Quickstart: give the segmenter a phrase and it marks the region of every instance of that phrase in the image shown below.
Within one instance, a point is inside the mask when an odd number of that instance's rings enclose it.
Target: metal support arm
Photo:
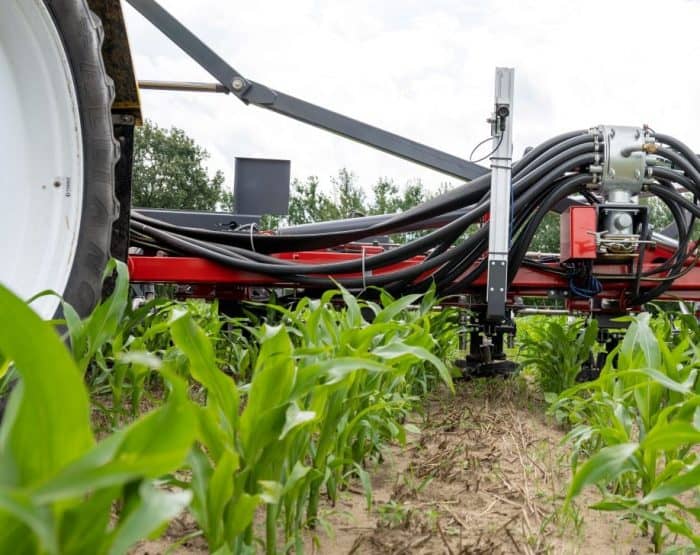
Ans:
[[[296,98],[245,78],[219,56],[154,0],[125,0],[214,77],[229,91],[243,101],[275,112],[326,130],[412,162],[416,163],[459,179],[471,180],[488,173],[487,168],[452,155]]]
[[[514,70],[510,68],[497,68],[495,79],[495,107],[492,121],[494,141],[494,151],[491,157],[491,207],[489,225],[488,277],[487,284],[487,319],[493,321],[504,320],[507,295],[508,260],[510,244],[511,214],[511,194],[512,136],[514,79]]]

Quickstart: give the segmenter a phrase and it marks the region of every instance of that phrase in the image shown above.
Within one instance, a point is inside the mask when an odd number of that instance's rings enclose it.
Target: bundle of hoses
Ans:
[[[248,231],[217,231],[176,226],[144,216],[134,209],[131,214],[132,243],[149,249],[158,248],[173,253],[206,258],[233,269],[272,277],[279,281],[309,288],[335,287],[336,282],[352,290],[376,286],[398,293],[426,290],[433,282],[441,295],[449,295],[470,291],[473,281],[485,271],[489,225],[484,222],[474,233],[466,234],[469,227],[482,221],[490,209],[490,173],[402,213],[386,218],[372,225],[323,233],[287,233],[282,229],[273,234]],[[532,149],[512,166],[511,244],[509,256],[509,282],[523,264],[537,265],[543,270],[569,276],[573,270],[564,266],[557,268],[526,258],[526,252],[543,217],[562,199],[579,193],[592,204],[602,200],[591,192],[595,172],[603,157],[602,144],[596,130],[584,130],[559,135]],[[660,284],[641,296],[659,295],[683,269],[694,219],[683,217],[686,209],[694,215],[700,214],[700,207],[675,190],[677,184],[700,197],[700,161],[686,146],[670,137],[655,135],[659,145],[656,154],[672,163],[672,168],[656,166],[651,170],[655,182],[647,187],[668,206],[677,226],[679,246],[677,253],[654,273],[664,274]],[[366,238],[429,226],[435,219],[456,212],[457,216],[420,237],[390,250],[349,261],[318,264],[303,264],[277,258],[269,254],[333,248]],[[417,255],[426,255],[422,261],[407,267],[380,273],[376,271],[409,259]],[[361,274],[362,277],[342,278],[344,274]]]

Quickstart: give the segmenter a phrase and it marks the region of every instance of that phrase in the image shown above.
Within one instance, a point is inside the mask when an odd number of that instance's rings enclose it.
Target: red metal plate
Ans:
[[[560,215],[560,250],[562,262],[586,259],[593,260],[597,257],[595,235],[597,227],[597,214],[594,206],[570,206]]]

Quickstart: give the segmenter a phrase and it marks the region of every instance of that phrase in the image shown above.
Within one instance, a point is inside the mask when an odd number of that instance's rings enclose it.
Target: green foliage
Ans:
[[[662,550],[668,534],[677,534],[690,540],[696,550],[700,547],[700,538],[693,529],[700,516],[700,508],[694,500],[678,496],[700,486],[700,461],[694,448],[700,441],[700,392],[698,382],[698,325],[693,317],[677,316],[672,320],[663,314],[652,321],[647,313],[632,319],[623,341],[609,356],[599,378],[593,382],[580,384],[562,393],[553,410],[565,416],[574,425],[567,438],[575,447],[573,461],[574,475],[567,498],[568,503],[586,486],[597,485],[603,499],[593,507],[601,510],[622,512],[627,518],[638,524],[644,533],[649,533],[656,553]],[[580,457],[590,457],[583,465],[578,464]]]
[[[524,367],[534,368],[540,389],[546,394],[558,394],[574,385],[583,364],[600,350],[596,341],[598,328],[596,320],[587,321],[580,319],[568,325],[565,317],[532,316],[518,320],[519,360]]]
[[[91,429],[88,393],[81,379],[81,370],[49,324],[42,321],[21,301],[0,285],[0,312],[6,316],[0,324],[0,350],[22,379],[13,392],[0,429],[0,551],[4,553],[110,553],[126,553],[135,542],[157,531],[189,503],[189,491],[164,491],[153,479],[174,471],[182,465],[195,437],[195,412],[187,399],[184,381],[168,373],[169,394],[161,407],[141,417],[117,433],[96,443]],[[112,509],[116,502],[124,508],[113,518]]]
[[[229,210],[232,201],[230,193],[222,190],[224,179],[223,173],[219,170],[210,178],[205,164],[209,156],[206,150],[199,146],[180,129],[174,128],[167,130],[159,127],[152,122],[146,121],[143,126],[136,129],[134,144],[134,156],[132,194],[132,205],[141,207],[205,210],[214,210],[220,203],[224,203]]]
[[[234,197],[231,191],[223,188],[225,175],[219,170],[210,178],[206,164],[210,154],[179,128],[164,129],[147,120],[135,133],[132,202],[136,207],[234,211]],[[354,217],[359,215],[390,214],[407,210],[434,196],[427,193],[421,181],[408,182],[402,189],[386,178],[379,179],[372,189],[369,200],[355,174],[344,168],[331,178],[328,188],[321,187],[318,177],[311,176],[304,180],[294,179],[291,185],[289,211],[287,218],[265,215],[261,220],[261,226],[266,229],[277,227],[282,220],[291,225]],[[447,192],[443,186],[439,192]]]
[[[365,468],[389,440],[403,443],[413,426],[404,423],[421,396],[442,383],[452,389],[450,369],[440,359],[454,349],[456,316],[449,308],[437,312],[434,292],[395,299],[383,292],[379,303],[359,301],[343,289],[326,292],[319,300],[304,299],[292,308],[270,305],[268,317],[258,324],[219,316],[216,304],[156,300],[134,310],[127,299],[128,276],[122,263],[111,262],[105,275],[116,274],[115,292],[82,321],[64,304],[66,344],[22,302],[0,288],[0,309],[6,317],[0,325],[2,369],[21,378],[12,394],[0,433],[0,551],[38,553],[126,553],[134,543],[157,533],[183,509],[190,510],[214,553],[250,553],[261,543],[269,554],[293,547],[302,553],[302,529],[319,521],[319,502],[322,494],[336,500],[339,490],[355,479],[362,484],[369,507],[372,503],[371,482]],[[264,507],[266,517],[262,538],[254,517]],[[93,428],[97,427],[101,441],[95,442]]]
[[[429,196],[420,181],[410,182],[401,190],[393,181],[382,178],[373,186],[371,198],[367,199],[363,190],[357,182],[357,176],[343,167],[336,176],[331,178],[328,192],[322,188],[317,177],[311,176],[306,181],[294,180],[291,193],[289,215],[287,219],[290,224],[299,224],[346,218],[362,215],[390,214],[407,210],[426,200]]]
[[[550,211],[543,219],[534,235],[528,250],[537,252],[548,253],[559,253],[560,249],[560,215]]]
[[[374,202],[368,207],[368,214],[389,214],[405,211],[425,201],[428,196],[421,181],[408,182],[402,190],[391,180],[383,178],[378,180],[373,189]]]
[[[655,230],[660,231],[673,222],[673,217],[667,206],[658,198],[653,196],[641,200],[642,203],[648,206],[649,222]]]
[[[426,189],[420,180],[410,181],[401,188],[391,180],[381,177],[372,188],[369,197],[365,194],[364,189],[358,184],[356,175],[343,168],[330,181],[330,187],[326,188],[322,187],[317,177],[312,176],[303,181],[295,179],[292,184],[289,213],[288,217],[284,219],[287,224],[300,224],[370,215],[392,214],[405,211],[440,194],[447,192],[450,188],[444,183],[433,194]],[[397,234],[391,237],[395,242],[403,243],[421,235],[425,232],[416,231]],[[278,225],[282,219],[268,219],[263,223]]]
[[[337,217],[339,212],[339,208],[333,204],[332,199],[320,189],[320,184],[317,177],[311,176],[304,182],[297,179],[293,181],[290,199],[288,220],[290,224],[300,224],[328,220]]]

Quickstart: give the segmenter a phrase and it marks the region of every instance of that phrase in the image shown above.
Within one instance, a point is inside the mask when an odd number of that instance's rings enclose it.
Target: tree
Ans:
[[[405,211],[423,202],[430,197],[427,193],[421,181],[417,180],[409,182],[401,189],[392,180],[385,178],[380,178],[374,186],[373,191],[374,201],[368,205],[368,213],[373,214],[390,214]]]
[[[366,199],[363,191],[356,183],[357,178],[355,174],[343,167],[338,173],[337,177],[331,177],[332,193],[338,213],[336,217],[341,218],[353,217],[367,212],[367,208],[365,204]]]
[[[225,176],[219,170],[210,179],[205,163],[209,158],[208,152],[197,144],[180,129],[173,127],[168,131],[147,120],[144,125],[137,129],[135,136],[132,193],[132,205],[138,207],[207,210],[215,210],[218,204],[230,202],[222,188]]]
[[[399,193],[399,188],[393,181],[385,178],[380,178],[373,188],[374,200],[374,204],[372,212],[376,214],[390,214],[398,211],[399,208],[397,200]]]
[[[531,251],[545,253],[558,253],[560,250],[560,216],[558,213],[548,212],[540,223],[533,237],[528,250]]]
[[[367,213],[368,209],[364,193],[357,183],[355,175],[344,168],[339,171],[337,176],[331,177],[330,193],[327,193],[321,189],[318,177],[310,176],[304,181],[294,178],[290,197],[289,212],[287,221],[292,225],[347,218]]]
[[[319,179],[315,176],[310,176],[307,180],[303,182],[298,179],[293,180],[290,198],[288,218],[288,222],[293,225],[322,221],[332,219],[336,216],[336,208],[330,198],[319,189]]]
[[[641,201],[648,206],[648,212],[649,222],[655,231],[660,231],[673,222],[673,217],[669,209],[661,200],[656,197],[649,197]]]

